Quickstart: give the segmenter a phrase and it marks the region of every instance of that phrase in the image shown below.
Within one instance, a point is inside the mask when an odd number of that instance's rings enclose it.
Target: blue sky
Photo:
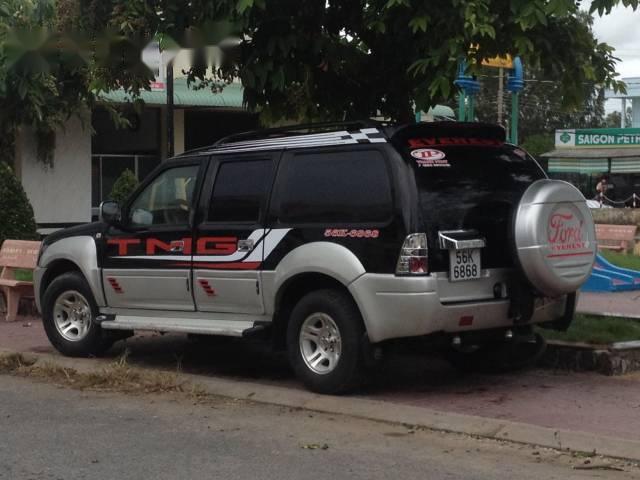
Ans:
[[[618,6],[608,15],[599,16],[594,13],[594,32],[599,41],[607,43],[616,49],[615,54],[620,60],[615,68],[622,78],[631,77],[640,77],[640,9],[634,11],[630,8]],[[621,109],[621,101],[613,99],[606,102],[604,110],[608,113]],[[587,1],[582,4],[582,9],[588,9],[591,2]]]
[[[621,77],[640,77],[640,9],[634,11],[630,8],[619,6],[612,10],[611,14],[600,17],[596,13],[594,16],[594,33],[599,40],[607,43],[616,48],[616,56],[621,59],[617,66],[617,70]],[[589,2],[585,2],[584,8],[588,8]]]

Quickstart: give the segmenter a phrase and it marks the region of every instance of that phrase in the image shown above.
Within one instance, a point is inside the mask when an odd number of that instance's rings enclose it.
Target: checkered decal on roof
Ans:
[[[357,130],[349,131],[346,130],[289,136],[277,138],[252,139],[215,146],[209,152],[213,154],[221,154],[225,153],[295,148],[309,148],[325,146],[354,144],[365,143],[386,143],[386,138],[382,132],[376,128],[365,128]]]
[[[341,138],[343,140],[355,140],[359,143],[382,143],[386,142],[386,141],[383,135],[378,129],[374,128],[367,128],[365,129],[361,129],[357,131],[352,132],[348,132],[347,135],[342,135]]]

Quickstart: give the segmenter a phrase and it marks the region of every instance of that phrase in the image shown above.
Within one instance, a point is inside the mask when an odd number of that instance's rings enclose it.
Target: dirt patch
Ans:
[[[72,368],[65,367],[44,361],[39,361],[19,353],[14,353],[0,356],[0,374],[6,374],[24,377],[34,378],[81,390],[104,391],[113,391],[136,394],[161,393],[174,393],[185,394],[195,398],[201,398],[210,397],[201,386],[180,380],[178,373],[152,371],[144,370],[132,367],[127,363],[127,354],[123,355],[113,362],[108,364],[101,368],[90,372],[80,372]]]

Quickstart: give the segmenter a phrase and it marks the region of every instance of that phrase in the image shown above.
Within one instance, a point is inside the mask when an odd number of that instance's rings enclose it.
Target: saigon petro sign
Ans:
[[[574,129],[556,130],[555,139],[555,144],[556,148],[594,147],[609,147],[640,146],[640,128],[605,128],[601,129]]]

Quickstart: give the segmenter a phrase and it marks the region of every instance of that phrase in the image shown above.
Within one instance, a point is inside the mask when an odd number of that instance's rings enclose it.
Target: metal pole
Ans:
[[[458,121],[464,121],[466,120],[465,107],[465,103],[466,101],[464,91],[461,90],[459,94],[459,106],[458,117]]]
[[[509,139],[512,144],[517,145],[518,143],[518,128],[519,94],[517,91],[512,94],[512,100],[511,123],[511,134]]]
[[[469,106],[467,112],[467,116],[468,116],[467,120],[470,122],[474,122],[475,112],[475,95],[470,95],[469,98]]]
[[[170,158],[174,156],[174,88],[173,65],[173,61],[167,62],[166,73],[166,93],[167,97],[166,102],[166,116],[167,150],[167,157]]]
[[[503,116],[503,96],[504,92],[503,77],[503,68],[499,68],[498,85],[497,113],[497,123],[502,126]]]

